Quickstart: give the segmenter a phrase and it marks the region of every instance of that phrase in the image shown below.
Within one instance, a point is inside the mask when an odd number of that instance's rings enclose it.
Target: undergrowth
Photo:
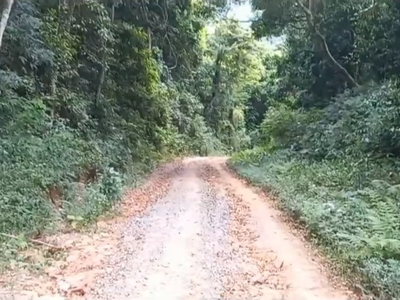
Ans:
[[[66,227],[77,230],[88,226],[120,200],[125,187],[138,185],[148,172],[154,168],[156,162],[146,163],[138,161],[126,166],[126,173],[120,167],[118,171],[109,165],[115,165],[115,161],[112,156],[107,157],[101,143],[88,142],[67,128],[56,131],[51,131],[44,137],[22,134],[10,135],[0,141],[0,150],[3,154],[0,159],[0,222],[0,269],[7,267],[29,267],[35,269],[40,267],[26,262],[25,257],[18,252],[26,249],[30,243],[30,239],[47,234],[53,233]]]

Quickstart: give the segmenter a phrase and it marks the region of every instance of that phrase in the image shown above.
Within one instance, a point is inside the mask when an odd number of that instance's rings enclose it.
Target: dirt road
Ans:
[[[171,172],[172,180],[168,193],[160,199],[140,217],[130,221],[123,234],[124,257],[116,257],[114,266],[102,280],[98,282],[94,299],[169,299],[174,300],[185,299],[294,299],[298,300],[327,299],[348,299],[347,295],[332,288],[300,240],[292,235],[289,229],[279,218],[279,213],[268,205],[268,203],[228,172],[223,158],[195,158],[184,161],[183,167],[178,171]]]
[[[90,284],[86,284],[84,294],[81,299],[99,300],[104,299],[173,300],[204,299],[208,300],[221,299],[291,299],[295,300],[332,299],[349,299],[350,294],[339,288],[332,286],[312,253],[299,238],[293,235],[289,227],[282,220],[279,212],[272,207],[270,201],[256,192],[230,173],[226,166],[226,158],[187,158],[178,166],[172,166],[164,170],[164,176],[169,182],[162,192],[156,191],[157,183],[150,188],[151,205],[143,208],[140,214],[128,218],[124,221],[118,243],[97,267],[104,271]],[[136,196],[127,201],[136,201]]]

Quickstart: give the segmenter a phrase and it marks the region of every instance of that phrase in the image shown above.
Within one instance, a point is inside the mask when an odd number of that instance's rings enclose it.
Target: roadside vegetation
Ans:
[[[32,240],[60,230],[81,228],[93,222],[120,200],[125,188],[137,185],[160,162],[186,155],[205,155],[237,151],[249,145],[250,139],[246,136],[244,115],[245,103],[255,84],[259,82],[264,68],[261,53],[267,51],[239,23],[226,17],[229,6],[223,1],[130,1],[99,1],[7,0],[1,3],[0,56],[0,228],[1,262],[14,263],[18,250],[28,247]]]
[[[285,34],[284,46],[280,52],[267,58],[268,75],[264,80],[259,103],[255,101],[248,108],[247,128],[252,137],[252,147],[233,156],[229,164],[242,176],[272,192],[277,198],[278,205],[304,227],[317,244],[321,246],[343,274],[356,283],[360,283],[366,293],[386,299],[396,299],[400,297],[400,179],[400,88],[398,80],[399,72],[399,28],[400,5],[394,1],[311,1],[306,5],[301,1],[254,1],[254,5],[263,10],[262,19],[252,25],[259,36]]]

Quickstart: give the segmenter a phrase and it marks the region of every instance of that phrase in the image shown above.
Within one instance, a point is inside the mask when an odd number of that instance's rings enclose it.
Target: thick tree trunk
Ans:
[[[0,28],[0,47],[1,49],[4,32],[6,28],[14,0],[2,0],[3,3],[0,4],[1,13]]]
[[[212,99],[214,99],[215,98],[217,93],[219,90],[221,68],[222,59],[223,55],[222,52],[218,51],[217,56],[215,64],[215,71],[213,79],[212,94]]]
[[[210,103],[208,104],[207,111],[208,118],[211,119],[211,116],[214,109],[214,103],[217,97],[216,97],[218,93],[220,88],[221,72],[221,66],[223,57],[223,53],[220,51],[218,51],[215,63],[215,70],[212,82],[212,87]]]

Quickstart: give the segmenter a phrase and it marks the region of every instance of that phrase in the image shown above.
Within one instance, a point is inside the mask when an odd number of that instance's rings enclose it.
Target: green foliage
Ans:
[[[284,148],[297,147],[296,142],[304,133],[308,129],[307,126],[314,123],[317,120],[321,118],[319,111],[308,111],[304,112],[300,110],[291,110],[286,104],[280,104],[276,107],[271,107],[266,114],[264,120],[260,126],[260,135],[266,139],[265,142],[269,148]]]
[[[399,93],[397,81],[391,81],[360,91],[350,91],[338,96],[324,109],[310,109],[296,108],[296,99],[287,99],[283,101],[270,101],[268,109],[258,131],[260,137],[258,147],[238,153],[232,157],[231,164],[241,175],[277,194],[282,208],[307,228],[310,234],[328,253],[333,260],[337,261],[342,271],[353,280],[361,280],[367,289],[376,294],[391,298],[400,296],[396,279],[400,271],[400,225],[399,221],[400,207],[398,202],[400,177],[398,175],[400,168],[398,145]],[[358,275],[358,279],[354,278],[354,271]]]
[[[232,157],[231,164],[240,174],[278,194],[282,208],[304,225],[312,236],[354,281],[354,272],[371,292],[386,299],[399,298],[400,292],[397,279],[400,273],[400,235],[398,189],[400,164],[399,137],[400,104],[398,79],[400,58],[399,37],[400,24],[398,20],[400,7],[396,1],[351,1],[289,0],[282,1],[268,0],[253,0],[252,5],[261,11],[260,18],[253,22],[252,27],[256,38],[280,36],[285,43],[276,55],[270,54],[263,61],[265,72],[245,103],[245,126],[251,139],[251,150],[241,151]]]
[[[325,248],[332,259],[337,261],[342,271],[353,280],[361,280],[367,289],[376,294],[391,298],[400,296],[396,279],[400,271],[400,225],[399,221],[400,207],[398,202],[400,177],[398,176],[400,165],[398,148],[399,92],[396,80],[361,91],[350,91],[338,96],[325,108],[306,110],[295,106],[296,101],[288,99],[283,102],[272,101],[259,130],[259,147],[241,152],[232,157],[231,165],[243,176],[277,194],[282,208],[307,228],[310,234],[319,244]],[[358,279],[354,278],[354,271],[358,275]]]
[[[205,112],[205,119],[208,126],[214,129],[216,137],[224,143],[230,151],[237,151],[248,146],[250,141],[246,133],[245,115],[246,103],[262,76],[265,70],[262,61],[264,54],[262,53],[265,49],[262,44],[257,43],[252,36],[250,31],[242,28],[237,21],[230,20],[223,20],[215,25],[215,34],[210,37],[209,47],[205,50],[205,65],[199,70],[197,86]]]
[[[366,156],[387,155],[399,155],[398,144],[399,139],[398,132],[399,125],[398,120],[399,113],[398,96],[399,91],[394,83],[388,83],[381,86],[371,88],[365,92],[351,96],[350,92],[339,96],[328,106],[324,110],[316,109],[311,110],[291,109],[288,105],[279,103],[269,109],[260,127],[260,134],[267,147],[274,148],[290,148],[301,152],[306,155],[316,158],[339,157],[343,155],[350,155],[360,157]]]

